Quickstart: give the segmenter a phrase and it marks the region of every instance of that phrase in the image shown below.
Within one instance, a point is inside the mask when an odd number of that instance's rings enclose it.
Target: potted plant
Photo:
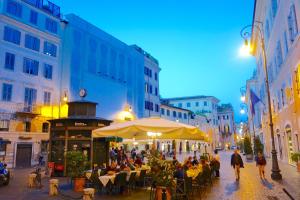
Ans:
[[[291,158],[292,161],[296,163],[297,167],[297,171],[300,172],[300,152],[296,152],[298,153],[292,153]]]
[[[253,160],[253,152],[251,144],[251,141],[249,136],[246,136],[244,139],[244,151],[246,155],[246,159],[249,160]]]
[[[71,178],[74,182],[74,191],[78,192],[82,192],[84,188],[85,182],[85,172],[89,167],[89,163],[86,155],[85,155],[80,151],[70,151],[66,153],[67,165],[67,176]]]
[[[162,160],[160,156],[158,151],[156,151],[151,153],[148,157],[148,163],[151,168],[151,171],[150,176],[152,177],[154,185],[156,186],[156,200],[163,200],[161,199],[171,200],[171,191],[174,186],[174,178],[175,166],[174,166],[172,161]]]
[[[264,146],[261,142],[259,137],[257,135],[254,140],[254,153],[256,157],[258,153],[258,152],[262,152],[263,154]]]

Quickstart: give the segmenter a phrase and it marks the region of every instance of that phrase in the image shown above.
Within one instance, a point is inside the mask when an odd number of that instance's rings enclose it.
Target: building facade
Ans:
[[[202,131],[206,133],[208,133],[209,129],[209,124],[206,119],[207,118],[203,115],[196,115],[191,111],[187,109],[181,108],[174,106],[168,104],[164,102],[161,103],[160,114],[161,118],[185,124],[190,125],[197,127]],[[210,148],[205,148],[207,147],[205,142],[194,141],[190,140],[176,140],[176,152],[187,152],[199,150],[202,153],[210,151]],[[161,145],[160,145],[162,149],[168,149],[167,146],[169,145],[173,145],[172,141],[168,140],[163,140]],[[165,145],[167,147],[162,147]]]
[[[187,97],[169,98],[163,99],[163,103],[164,102],[172,106],[173,106],[185,109],[192,111],[195,115],[200,116],[204,116],[209,125],[209,129],[207,132],[212,141],[210,141],[211,145],[212,150],[213,149],[219,146],[219,141],[218,120],[218,113],[217,109],[219,101],[218,99],[212,96],[190,96],[192,97]]]
[[[299,143],[299,127],[300,123],[299,102],[299,78],[300,56],[299,28],[300,14],[300,1],[288,0],[283,1],[275,0],[269,0],[267,1],[256,1],[255,5],[253,22],[263,30],[263,37],[265,42],[265,46],[267,62],[268,76],[270,84],[270,88],[271,104],[274,124],[275,144],[279,159],[285,162],[292,164],[291,157],[292,153],[300,150]],[[271,139],[267,106],[268,106],[266,89],[264,80],[266,75],[264,69],[262,51],[260,43],[260,36],[257,28],[254,28],[252,36],[253,48],[253,53],[256,57],[257,65],[255,81],[249,88],[253,88],[263,102],[255,105],[255,113],[261,116],[256,116],[255,129],[260,129],[258,134],[263,133],[263,141],[265,144],[265,152],[269,157],[271,153]],[[255,22],[263,22],[259,24]]]
[[[38,155],[44,153],[46,158],[49,135],[49,120],[67,117],[68,111],[67,102],[83,100],[97,103],[97,117],[118,121],[128,120],[144,117],[146,104],[145,81],[152,85],[151,102],[154,104],[149,116],[160,114],[159,87],[159,66],[158,61],[142,50],[124,43],[79,17],[74,14],[63,16],[60,11],[60,7],[46,0],[0,0],[0,132],[0,159],[5,159],[9,167],[27,167],[36,164]],[[152,77],[148,78],[145,74],[145,67],[151,69]]]
[[[61,16],[59,7],[46,0],[42,1],[38,0],[26,0],[22,1],[18,0],[0,0],[0,7],[0,92],[1,96],[0,101],[0,137],[4,139],[10,140],[11,143],[2,148],[1,154],[8,164],[9,167],[28,167],[35,163],[39,153],[47,151],[44,147],[48,139],[49,125],[47,121],[49,112],[45,112],[51,105],[59,103],[59,93],[60,87],[59,82],[61,74],[60,68],[61,48],[61,41],[60,37],[62,30],[60,23]]]
[[[219,106],[218,107],[218,125],[219,133],[220,137],[219,142],[223,148],[225,147],[229,147],[235,145],[236,145],[236,140],[235,142],[236,134],[234,116],[234,112],[233,108],[231,104],[223,104]]]
[[[143,117],[144,113],[144,56],[131,47],[122,42],[74,14],[65,15],[67,20],[62,38],[63,44],[63,64],[62,62],[63,74],[68,78],[62,79],[63,93],[66,93],[70,101],[79,100],[78,92],[84,88],[87,92],[86,100],[96,102],[100,105],[97,108],[97,116],[109,119],[115,119],[119,112],[123,110],[126,105],[129,105],[134,114],[138,117]]]
[[[160,114],[160,106],[159,85],[159,74],[161,69],[160,69],[158,60],[153,57],[147,52],[143,50],[143,49],[136,45],[132,45],[132,47],[144,57],[144,80],[145,84],[144,88],[145,94],[144,99],[145,97],[144,106],[144,117],[159,116]]]

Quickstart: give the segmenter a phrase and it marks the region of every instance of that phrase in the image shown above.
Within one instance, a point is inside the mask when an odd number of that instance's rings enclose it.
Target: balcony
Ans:
[[[21,117],[31,118],[35,118],[36,116],[40,115],[40,109],[35,105],[31,105],[17,104],[16,112],[16,116]]]
[[[60,7],[51,2],[47,0],[21,0],[37,8],[42,10],[47,13],[55,17],[60,19],[61,18]]]

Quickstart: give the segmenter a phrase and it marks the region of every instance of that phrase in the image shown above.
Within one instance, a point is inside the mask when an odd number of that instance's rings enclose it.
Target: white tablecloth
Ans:
[[[105,187],[110,180],[113,184],[116,176],[116,174],[113,175],[108,175],[100,176],[99,179],[103,185]]]

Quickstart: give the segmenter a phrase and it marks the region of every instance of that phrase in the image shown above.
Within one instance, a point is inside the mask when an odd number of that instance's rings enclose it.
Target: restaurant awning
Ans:
[[[153,117],[149,118],[145,118],[119,123],[113,124],[109,126],[102,128],[97,129],[92,132],[92,138],[105,137],[120,137],[124,139],[129,139],[142,140],[155,138],[158,139],[173,139],[196,140],[206,140],[206,134],[198,129],[197,127],[192,126],[181,123],[168,120],[157,117]]]

